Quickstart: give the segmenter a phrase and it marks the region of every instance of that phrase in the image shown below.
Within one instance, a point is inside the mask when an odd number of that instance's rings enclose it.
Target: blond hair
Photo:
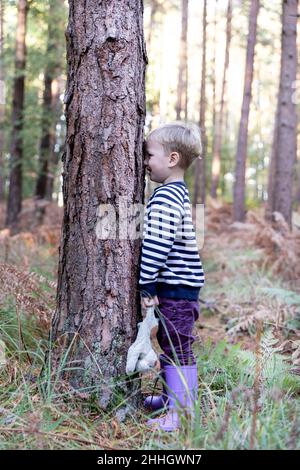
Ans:
[[[186,170],[192,163],[196,159],[201,156],[202,148],[200,130],[196,125],[182,122],[174,122],[172,123],[164,124],[153,130],[148,134],[147,141],[155,140],[162,145],[166,153],[177,152],[180,157],[179,166]]]

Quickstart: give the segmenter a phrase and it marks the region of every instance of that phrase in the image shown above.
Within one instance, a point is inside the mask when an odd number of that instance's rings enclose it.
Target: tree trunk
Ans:
[[[269,165],[268,172],[268,197],[265,210],[265,220],[270,222],[272,219],[272,213],[274,210],[274,203],[275,197],[274,193],[275,183],[276,159],[277,154],[276,150],[278,146],[278,130],[279,108],[279,98],[277,102],[274,127],[273,132],[273,140],[272,145]]]
[[[206,129],[205,125],[206,107],[206,41],[207,19],[207,0],[204,0],[203,9],[203,16],[202,39],[202,61],[201,84],[200,110],[200,114],[199,125],[201,130],[202,144],[202,160],[197,159],[196,165],[195,176],[194,193],[193,204],[195,207],[198,202],[199,196],[200,193],[200,199],[202,204],[205,204],[206,196],[206,166],[205,161],[207,145]]]
[[[56,123],[56,115],[53,114],[53,99],[52,92],[53,80],[60,72],[60,65],[59,58],[57,54],[59,38],[57,34],[57,23],[59,11],[60,0],[50,0],[48,22],[48,26],[47,61],[44,80],[43,106],[42,115],[42,133],[40,146],[39,165],[39,172],[36,185],[35,196],[38,198],[45,199],[47,192],[47,183],[50,161],[50,157],[53,151],[54,142],[52,137]]]
[[[136,336],[137,311],[139,307],[138,280],[139,239],[127,239],[126,235],[114,237],[112,222],[106,221],[111,234],[100,233],[105,221],[105,211],[115,211],[121,229],[122,216],[122,206],[143,202],[144,175],[142,145],[145,114],[145,65],[147,60],[143,34],[143,0],[134,1],[102,2],[95,0],[69,0],[69,20],[66,33],[67,43],[68,79],[65,97],[67,130],[63,177],[64,217],[59,262],[57,300],[57,306],[53,321],[53,339],[64,337],[64,351],[70,350],[68,359],[77,369],[63,374],[74,389],[96,394],[100,406],[105,410],[115,397],[115,384],[118,377],[118,392],[126,396],[132,392],[133,382],[124,380],[127,351]],[[133,215],[128,223],[135,224],[135,219]]]
[[[298,0],[284,0],[282,4],[282,28],[281,51],[281,67],[276,122],[274,136],[272,156],[270,166],[269,175],[269,188],[267,212],[267,218],[270,218],[270,212],[278,211],[282,214],[291,228],[292,222],[292,203],[293,171],[297,153],[297,122],[295,101],[293,98],[294,90],[293,86],[296,82],[297,64],[297,49],[296,45],[297,35],[297,24]]]
[[[151,0],[151,4],[150,6],[151,10],[150,15],[150,22],[148,34],[147,43],[147,47],[148,51],[150,50],[151,46],[152,39],[152,35],[155,24],[155,17],[160,7],[160,5],[158,2],[158,0]]]
[[[221,99],[219,112],[217,118],[214,143],[213,150],[212,173],[211,196],[216,199],[217,195],[217,190],[219,183],[220,178],[221,160],[222,130],[223,131],[224,108],[225,98],[225,92],[227,84],[227,74],[229,63],[229,55],[231,39],[231,32],[232,10],[232,0],[228,0],[227,17],[226,36],[225,57],[224,64],[222,85],[221,94]]]
[[[22,132],[23,126],[24,93],[25,77],[26,55],[26,37],[27,15],[29,7],[27,0],[18,0],[18,6],[16,40],[15,69],[15,76],[13,82],[12,122],[12,137],[10,155],[10,172],[9,189],[7,209],[6,220],[6,225],[15,228],[18,221],[18,216],[21,210],[22,202],[22,168],[23,146]]]
[[[188,69],[187,44],[188,22],[188,0],[182,0],[182,22],[181,31],[180,54],[180,58],[178,78],[177,96],[176,111],[176,119],[178,120],[182,119],[182,110],[184,113],[184,119],[187,120],[187,91],[188,73]]]
[[[212,126],[213,140],[215,139],[215,135],[216,115],[216,49],[217,43],[216,45],[217,39],[217,4],[218,0],[215,0],[214,9],[214,18],[213,25],[214,23],[213,42],[212,67],[211,74],[212,91],[213,99],[212,108],[213,106],[212,115]]]
[[[49,70],[49,63],[47,63],[47,69],[45,73],[44,84],[43,102],[42,121],[42,134],[40,146],[39,165],[39,171],[36,185],[35,194],[36,197],[41,199],[45,198],[46,192],[46,187],[48,168],[48,162],[50,150],[50,128],[51,126],[50,119],[52,96],[51,88],[52,86],[52,76]]]
[[[3,52],[4,42],[4,1],[0,0],[0,202],[4,202],[4,160],[3,156],[4,148],[4,132],[3,128],[5,112],[5,101],[4,78],[4,66],[3,62],[4,56]]]
[[[256,40],[257,22],[259,7],[259,0],[251,0],[247,49],[245,74],[243,99],[240,124],[239,131],[236,158],[234,193],[233,216],[235,221],[243,221],[245,216],[245,177],[247,152],[248,130],[248,124],[250,108],[252,83],[253,79],[254,61],[254,56]]]
[[[60,117],[62,113],[62,104],[60,98],[62,91],[62,78],[58,77],[52,81],[52,101],[51,106],[52,114],[54,118],[53,120],[55,125],[52,126],[50,130],[50,150],[49,163],[47,175],[46,188],[46,200],[52,201],[53,197],[54,183],[57,176],[58,165],[59,161],[59,157],[61,150],[61,146],[57,140],[56,133],[56,124],[60,121]]]

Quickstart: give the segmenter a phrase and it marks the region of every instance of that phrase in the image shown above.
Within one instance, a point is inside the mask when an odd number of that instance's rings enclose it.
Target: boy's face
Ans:
[[[154,140],[146,141],[145,150],[145,158],[144,163],[151,180],[158,183],[163,183],[170,174],[170,167],[169,156],[165,152],[163,146],[158,142]]]

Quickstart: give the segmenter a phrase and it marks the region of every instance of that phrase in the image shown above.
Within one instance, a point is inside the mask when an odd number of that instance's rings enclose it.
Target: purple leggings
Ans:
[[[196,363],[192,348],[195,338],[192,334],[194,323],[198,319],[200,307],[198,301],[182,300],[159,297],[159,303],[158,310],[159,324],[157,336],[158,343],[164,353],[162,360],[167,363],[171,361],[181,365],[193,365]]]

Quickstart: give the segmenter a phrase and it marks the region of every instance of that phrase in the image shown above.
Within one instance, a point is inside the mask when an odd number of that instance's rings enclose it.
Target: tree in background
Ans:
[[[281,62],[280,79],[273,142],[269,173],[268,190],[268,203],[266,209],[266,218],[270,219],[271,214],[275,211],[280,212],[291,228],[292,216],[292,203],[293,171],[297,156],[297,121],[295,101],[293,97],[297,71],[297,26],[298,4],[298,0],[284,0],[282,3],[282,24],[281,47]]]
[[[49,4],[48,21],[48,35],[46,55],[47,59],[44,76],[44,82],[43,103],[41,129],[42,127],[39,157],[39,170],[36,184],[35,195],[39,198],[46,198],[51,200],[52,196],[51,191],[51,184],[49,179],[53,181],[53,174],[49,175],[50,165],[52,164],[51,171],[55,170],[54,166],[55,162],[54,148],[55,144],[55,127],[61,112],[61,106],[59,106],[59,82],[58,77],[60,76],[62,68],[59,43],[61,34],[60,22],[62,17],[61,6],[61,0],[50,0]],[[56,78],[56,83],[53,82]]]
[[[162,4],[158,1],[160,0],[150,0],[150,6],[151,10],[150,17],[150,23],[148,31],[147,42],[147,47],[150,48],[151,46],[152,36],[155,25],[155,18],[158,11],[161,11],[162,7]]]
[[[123,0],[101,3],[97,0],[69,0],[69,20],[66,33],[67,43],[68,81],[65,95],[67,130],[63,177],[64,215],[60,252],[56,311],[53,321],[53,340],[65,337],[65,350],[71,349],[72,355],[68,358],[76,368],[68,372],[66,377],[73,388],[97,391],[99,404],[105,410],[114,397],[113,380],[124,374],[127,351],[135,336],[137,310],[139,306],[137,283],[140,240],[134,239],[120,239],[119,233],[101,234],[101,226],[105,225],[105,210],[120,214],[117,220],[121,223],[121,196],[127,198],[124,204],[143,203],[144,172],[142,151],[145,110],[145,76],[146,54],[143,35],[143,1],[130,2]],[[119,390],[127,395],[129,383],[119,383]],[[111,219],[107,219],[108,230],[114,230]],[[135,213],[130,220],[135,224]]]
[[[26,55],[26,37],[27,15],[29,7],[27,0],[18,0],[17,26],[16,37],[15,62],[15,74],[13,84],[12,115],[12,129],[10,155],[10,168],[9,189],[6,219],[6,226],[16,227],[18,216],[21,210],[22,202],[22,168],[23,146],[23,140],[22,136],[23,122],[24,96],[25,77]]]
[[[201,80],[200,103],[200,112],[199,125],[201,130],[202,146],[202,160],[197,159],[196,166],[194,186],[194,192],[193,203],[194,207],[198,202],[199,196],[200,193],[200,199],[202,204],[206,203],[205,202],[206,196],[206,165],[205,160],[207,145],[206,128],[205,124],[206,110],[206,41],[207,19],[207,0],[204,0],[203,7],[203,15],[202,38],[202,65]]]
[[[211,65],[211,77],[212,93],[213,97],[212,106],[212,124],[213,130],[212,128],[213,139],[215,135],[216,115],[216,59],[217,37],[217,4],[218,0],[215,0],[214,11],[214,16],[213,23],[214,27],[213,32],[213,49]]]
[[[217,117],[215,130],[213,144],[212,176],[211,189],[211,196],[216,199],[217,195],[217,190],[219,183],[220,178],[221,160],[222,133],[223,129],[224,115],[225,93],[227,82],[227,75],[229,63],[229,55],[231,39],[231,31],[232,9],[232,0],[228,0],[227,14],[226,37],[225,55],[223,73],[221,93],[220,108]]]
[[[234,188],[233,217],[235,221],[243,221],[245,216],[245,179],[247,152],[248,134],[248,126],[251,97],[251,91],[253,78],[255,45],[256,43],[257,21],[260,3],[259,0],[251,0],[251,3],[249,15],[249,28],[247,44],[246,64],[244,82],[244,87],[243,98],[239,130],[236,157],[235,179]]]
[[[187,90],[188,78],[188,68],[187,45],[188,23],[188,0],[182,0],[182,4],[181,31],[180,56],[178,76],[177,96],[176,109],[176,119],[179,120],[182,118],[182,111],[183,111],[185,121],[187,118],[187,108],[188,94]]]
[[[53,123],[50,129],[50,146],[48,164],[47,178],[46,185],[46,199],[52,202],[53,196],[54,186],[55,180],[57,177],[59,165],[58,166],[60,153],[63,146],[63,143],[59,141],[63,138],[61,135],[59,140],[57,138],[55,125],[60,124],[60,127],[62,127],[61,119],[62,109],[62,103],[60,97],[63,92],[64,88],[64,78],[60,75],[53,80],[51,90],[52,95],[51,106],[52,119]]]
[[[5,109],[4,94],[4,66],[3,62],[4,58],[3,50],[4,36],[4,1],[0,0],[0,202],[4,201],[4,164],[3,160],[4,146],[4,129],[3,131]]]

